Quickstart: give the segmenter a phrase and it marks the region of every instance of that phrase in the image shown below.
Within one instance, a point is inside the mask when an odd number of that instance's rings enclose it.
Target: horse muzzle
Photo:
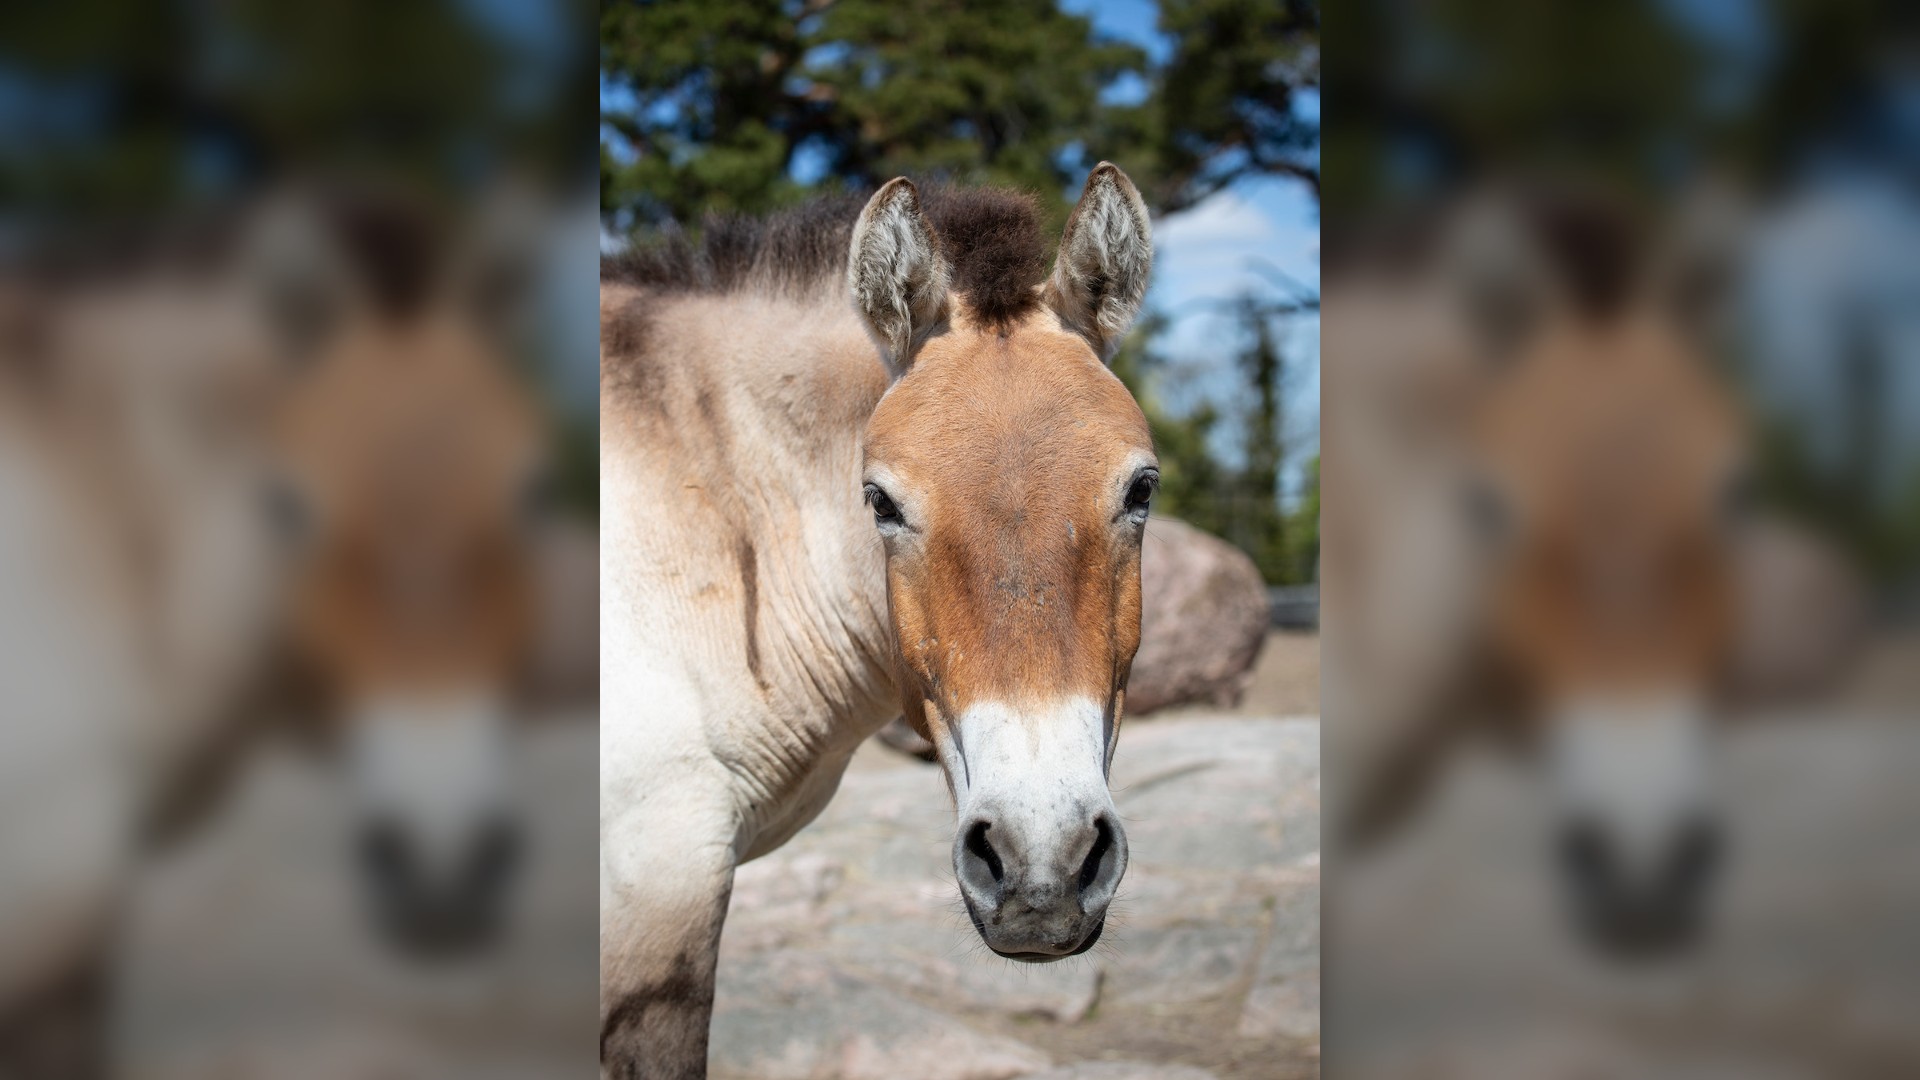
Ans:
[[[952,853],[956,877],[971,919],[987,946],[1002,957],[1027,962],[1050,962],[1084,952],[1098,942],[1108,909],[1128,863],[1127,838],[1106,786],[1103,712],[1090,702],[1077,700],[1037,712],[990,704],[968,707],[940,749],[954,786],[960,822]]]

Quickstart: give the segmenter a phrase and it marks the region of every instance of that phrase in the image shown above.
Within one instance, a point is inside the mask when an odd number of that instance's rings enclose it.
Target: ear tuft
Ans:
[[[917,190],[906,178],[897,178],[876,191],[853,228],[848,265],[848,283],[854,303],[890,370],[897,376],[908,366],[913,351],[946,316],[950,271],[934,233],[922,213]]]
[[[1110,360],[1144,303],[1153,257],[1150,219],[1143,200],[1127,176],[1114,165],[1102,161],[1090,174],[1084,192],[1067,223],[1048,290],[1048,302],[1067,325],[1086,337],[1103,360]]]

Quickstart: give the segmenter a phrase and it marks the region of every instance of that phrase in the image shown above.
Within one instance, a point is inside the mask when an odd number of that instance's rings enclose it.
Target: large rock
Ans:
[[[533,550],[537,624],[528,671],[528,692],[544,710],[563,709],[599,701],[599,559],[597,531],[591,522],[570,520],[556,521],[540,533]]]
[[[1227,542],[1172,518],[1151,518],[1147,526],[1142,559],[1142,640],[1128,684],[1126,712],[1135,716],[1177,704],[1203,703],[1221,707],[1236,706],[1246,689],[1269,625],[1269,599],[1264,581],[1250,558]]]
[[[1734,663],[1735,687],[1742,699],[1752,704],[1777,704],[1803,699],[1832,687],[1861,643],[1867,620],[1866,592],[1857,574],[1835,547],[1802,527],[1782,519],[1763,518],[1750,523],[1743,531],[1736,551],[1741,614]]]

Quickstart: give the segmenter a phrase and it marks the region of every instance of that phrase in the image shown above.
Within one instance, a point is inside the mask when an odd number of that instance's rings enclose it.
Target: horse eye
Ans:
[[[877,523],[883,525],[896,525],[901,523],[901,516],[897,507],[888,495],[876,485],[870,483],[864,486],[865,499],[872,509]]]
[[[1144,520],[1149,508],[1152,497],[1158,486],[1159,476],[1157,472],[1149,470],[1142,473],[1133,480],[1126,497],[1126,512],[1137,520]]]

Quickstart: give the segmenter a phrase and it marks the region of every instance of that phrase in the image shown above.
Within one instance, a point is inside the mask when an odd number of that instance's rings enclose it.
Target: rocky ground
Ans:
[[[1335,1076],[1363,1078],[1802,1078],[1920,1076],[1920,833],[1919,732],[1913,709],[1920,696],[1920,641],[1869,654],[1842,696],[1819,707],[1799,706],[1728,727],[1716,749],[1716,788],[1729,843],[1704,939],[1690,952],[1629,963],[1602,955],[1574,936],[1549,852],[1554,802],[1545,778],[1524,760],[1477,749],[1460,754],[1409,827],[1366,856],[1334,857],[1325,892],[1338,917],[1325,945],[1338,973],[1327,1014],[1326,1059]]]
[[[861,751],[830,808],[786,847],[740,871],[725,941],[712,1057],[717,1078],[1193,1080],[1311,1076],[1317,1072],[1319,883],[1317,645],[1313,637],[1275,636],[1241,714],[1174,712],[1128,725],[1114,776],[1133,861],[1103,944],[1089,955],[1046,968],[1012,964],[984,952],[959,909],[949,863],[952,817],[938,769],[872,744]],[[220,818],[142,876],[122,952],[114,1037],[123,1074],[148,1080],[329,1080],[593,1076],[597,1070],[597,739],[587,717],[530,730],[519,770],[530,815],[528,884],[506,948],[483,961],[426,968],[396,959],[370,937],[353,890],[341,776],[323,760],[287,749],[255,762]]]
[[[829,809],[785,848],[739,871],[723,948],[712,1057],[714,1075],[725,1080],[825,1080],[831,1078],[1182,1080],[1311,1076],[1319,1071],[1319,732],[1317,718],[1317,641],[1276,634],[1248,700],[1237,713],[1187,711],[1131,722],[1122,738],[1112,779],[1132,850],[1127,880],[1102,945],[1083,957],[1049,966],[1019,965],[984,951],[959,906],[950,868],[951,813],[938,769],[872,744],[862,749]]]
[[[597,1071],[597,735],[590,715],[561,718],[528,731],[515,767],[526,806],[527,862],[516,917],[500,949],[482,958],[427,965],[397,957],[369,932],[347,848],[349,803],[339,770],[313,754],[277,749],[252,764],[220,817],[143,874],[133,894],[120,957],[112,1037],[117,1075],[144,1080],[416,1080],[594,1076]]]

